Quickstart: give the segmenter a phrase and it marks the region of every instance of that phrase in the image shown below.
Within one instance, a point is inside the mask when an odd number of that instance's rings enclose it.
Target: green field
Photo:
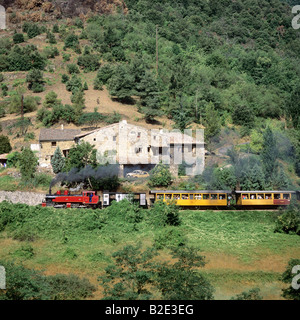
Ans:
[[[8,260],[23,264],[27,267],[42,270],[48,275],[60,273],[72,273],[89,279],[93,284],[99,286],[93,298],[98,299],[103,297],[101,289],[97,282],[97,277],[103,273],[106,266],[112,262],[111,254],[126,245],[141,242],[143,248],[154,247],[160,250],[160,259],[164,261],[170,259],[168,247],[185,244],[199,249],[206,258],[207,264],[199,270],[205,274],[215,289],[214,299],[228,299],[237,294],[258,286],[264,299],[281,299],[281,289],[285,287],[280,278],[290,258],[300,258],[300,236],[274,233],[276,217],[280,213],[269,211],[180,211],[179,216],[182,223],[178,226],[162,226],[158,217],[149,210],[140,210],[125,201],[104,210],[79,210],[75,209],[59,210],[50,208],[32,207],[24,205],[13,205],[3,201],[0,205],[0,260]]]

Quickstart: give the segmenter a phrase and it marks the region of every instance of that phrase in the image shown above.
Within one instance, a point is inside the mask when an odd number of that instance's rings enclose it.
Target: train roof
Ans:
[[[245,193],[296,193],[296,191],[287,191],[283,190],[277,191],[268,191],[270,190],[264,191],[257,191],[254,190],[250,191],[236,191],[234,192],[238,194]]]
[[[154,194],[159,193],[190,193],[188,194],[195,193],[228,193],[228,194],[232,192],[229,190],[193,190],[187,191],[189,190],[152,190],[149,192]]]

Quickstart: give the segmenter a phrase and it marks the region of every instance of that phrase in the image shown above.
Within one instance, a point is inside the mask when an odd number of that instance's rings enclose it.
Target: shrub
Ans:
[[[43,74],[40,70],[36,69],[30,70],[26,77],[26,81],[28,82],[28,88],[34,92],[41,92],[44,90],[43,83],[44,85]]]
[[[254,288],[248,291],[243,292],[232,298],[230,299],[233,300],[261,300],[264,298],[258,294],[260,294],[260,289],[258,288]]]
[[[13,255],[19,257],[23,259],[30,259],[35,255],[33,247],[29,244],[24,244],[26,245],[23,245],[18,249],[13,252]]]
[[[174,203],[170,203],[168,204],[162,201],[160,201],[155,203],[153,207],[151,208],[149,217],[151,217],[151,223],[152,223],[156,226],[165,226],[167,225],[172,226],[179,226],[181,223],[179,216],[179,207]]]
[[[12,149],[10,142],[8,137],[3,135],[0,135],[0,154],[2,154],[9,153]]]
[[[64,74],[62,76],[62,83],[64,83],[64,84],[68,82],[69,80],[70,79],[68,75]]]
[[[78,66],[75,64],[68,64],[67,67],[68,73],[71,74],[76,74],[80,73]]]
[[[295,206],[291,207],[289,207],[285,212],[277,217],[275,231],[276,232],[291,234],[295,234],[300,235],[300,211],[299,207]]]
[[[65,46],[66,48],[70,48],[74,49],[79,46],[79,41],[78,37],[74,34],[71,34],[67,36],[65,40]]]
[[[13,37],[13,40],[15,44],[23,43],[25,41],[24,38],[23,34],[21,33],[15,33]]]
[[[168,167],[166,165],[159,163],[161,164],[156,165],[154,169],[150,171],[150,178],[149,185],[152,187],[165,187],[169,186],[172,182],[172,177]]]
[[[57,56],[59,56],[59,52],[57,48],[57,47],[50,46],[52,47],[46,46],[48,47],[45,47],[43,52],[45,57],[48,59],[53,59]]]
[[[96,71],[99,67],[100,66],[99,57],[98,55],[86,54],[87,55],[80,56],[78,59],[78,65],[83,68],[86,72],[91,72]]]

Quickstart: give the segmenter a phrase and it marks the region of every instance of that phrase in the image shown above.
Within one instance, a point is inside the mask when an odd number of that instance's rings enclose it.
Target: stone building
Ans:
[[[82,130],[72,129],[64,129],[62,125],[61,129],[41,129],[39,139],[39,146],[40,144],[39,153],[39,165],[43,167],[51,167],[51,159],[57,147],[59,147],[65,157],[66,157],[71,147],[75,145],[75,136],[80,134]]]
[[[146,171],[150,171],[161,161],[169,165],[173,175],[177,176],[180,163],[185,162],[189,159],[193,158],[194,162],[188,169],[190,175],[202,173],[204,168],[204,142],[203,137],[197,140],[191,136],[177,132],[155,129],[151,130],[138,126],[132,125],[125,120],[118,123],[97,129],[92,131],[79,134],[75,136],[75,142],[80,143],[84,141],[94,145],[97,150],[97,157],[99,162],[108,162],[113,164],[118,163],[120,166],[120,176],[123,177],[128,173],[138,169]]]

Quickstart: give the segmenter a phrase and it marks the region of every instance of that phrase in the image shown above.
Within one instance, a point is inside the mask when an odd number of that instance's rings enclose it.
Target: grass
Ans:
[[[265,299],[280,299],[281,289],[283,285],[280,281],[280,275],[284,271],[289,259],[300,257],[300,236],[274,233],[276,212],[265,212],[249,211],[245,212],[229,211],[181,211],[180,216],[182,223],[177,227],[159,227],[151,222],[149,211],[142,211],[138,213],[142,217],[140,223],[135,219],[135,215],[128,204],[122,203],[111,207],[107,210],[78,210],[74,209],[60,210],[2,203],[0,207],[0,231],[1,229],[1,215],[8,211],[12,220],[0,234],[0,259],[15,260],[31,268],[40,269],[53,273],[73,273],[92,279],[103,273],[105,267],[112,262],[111,254],[127,244],[142,243],[143,248],[151,247],[158,241],[162,244],[160,258],[164,260],[169,258],[167,245],[177,245],[182,241],[201,250],[207,261],[207,265],[201,269],[216,289],[215,299],[227,299],[253,287],[260,287]],[[20,235],[14,239],[20,239],[23,227],[26,232],[34,231],[33,241],[22,241],[13,239],[16,232]],[[167,240],[162,238],[166,235]]]

